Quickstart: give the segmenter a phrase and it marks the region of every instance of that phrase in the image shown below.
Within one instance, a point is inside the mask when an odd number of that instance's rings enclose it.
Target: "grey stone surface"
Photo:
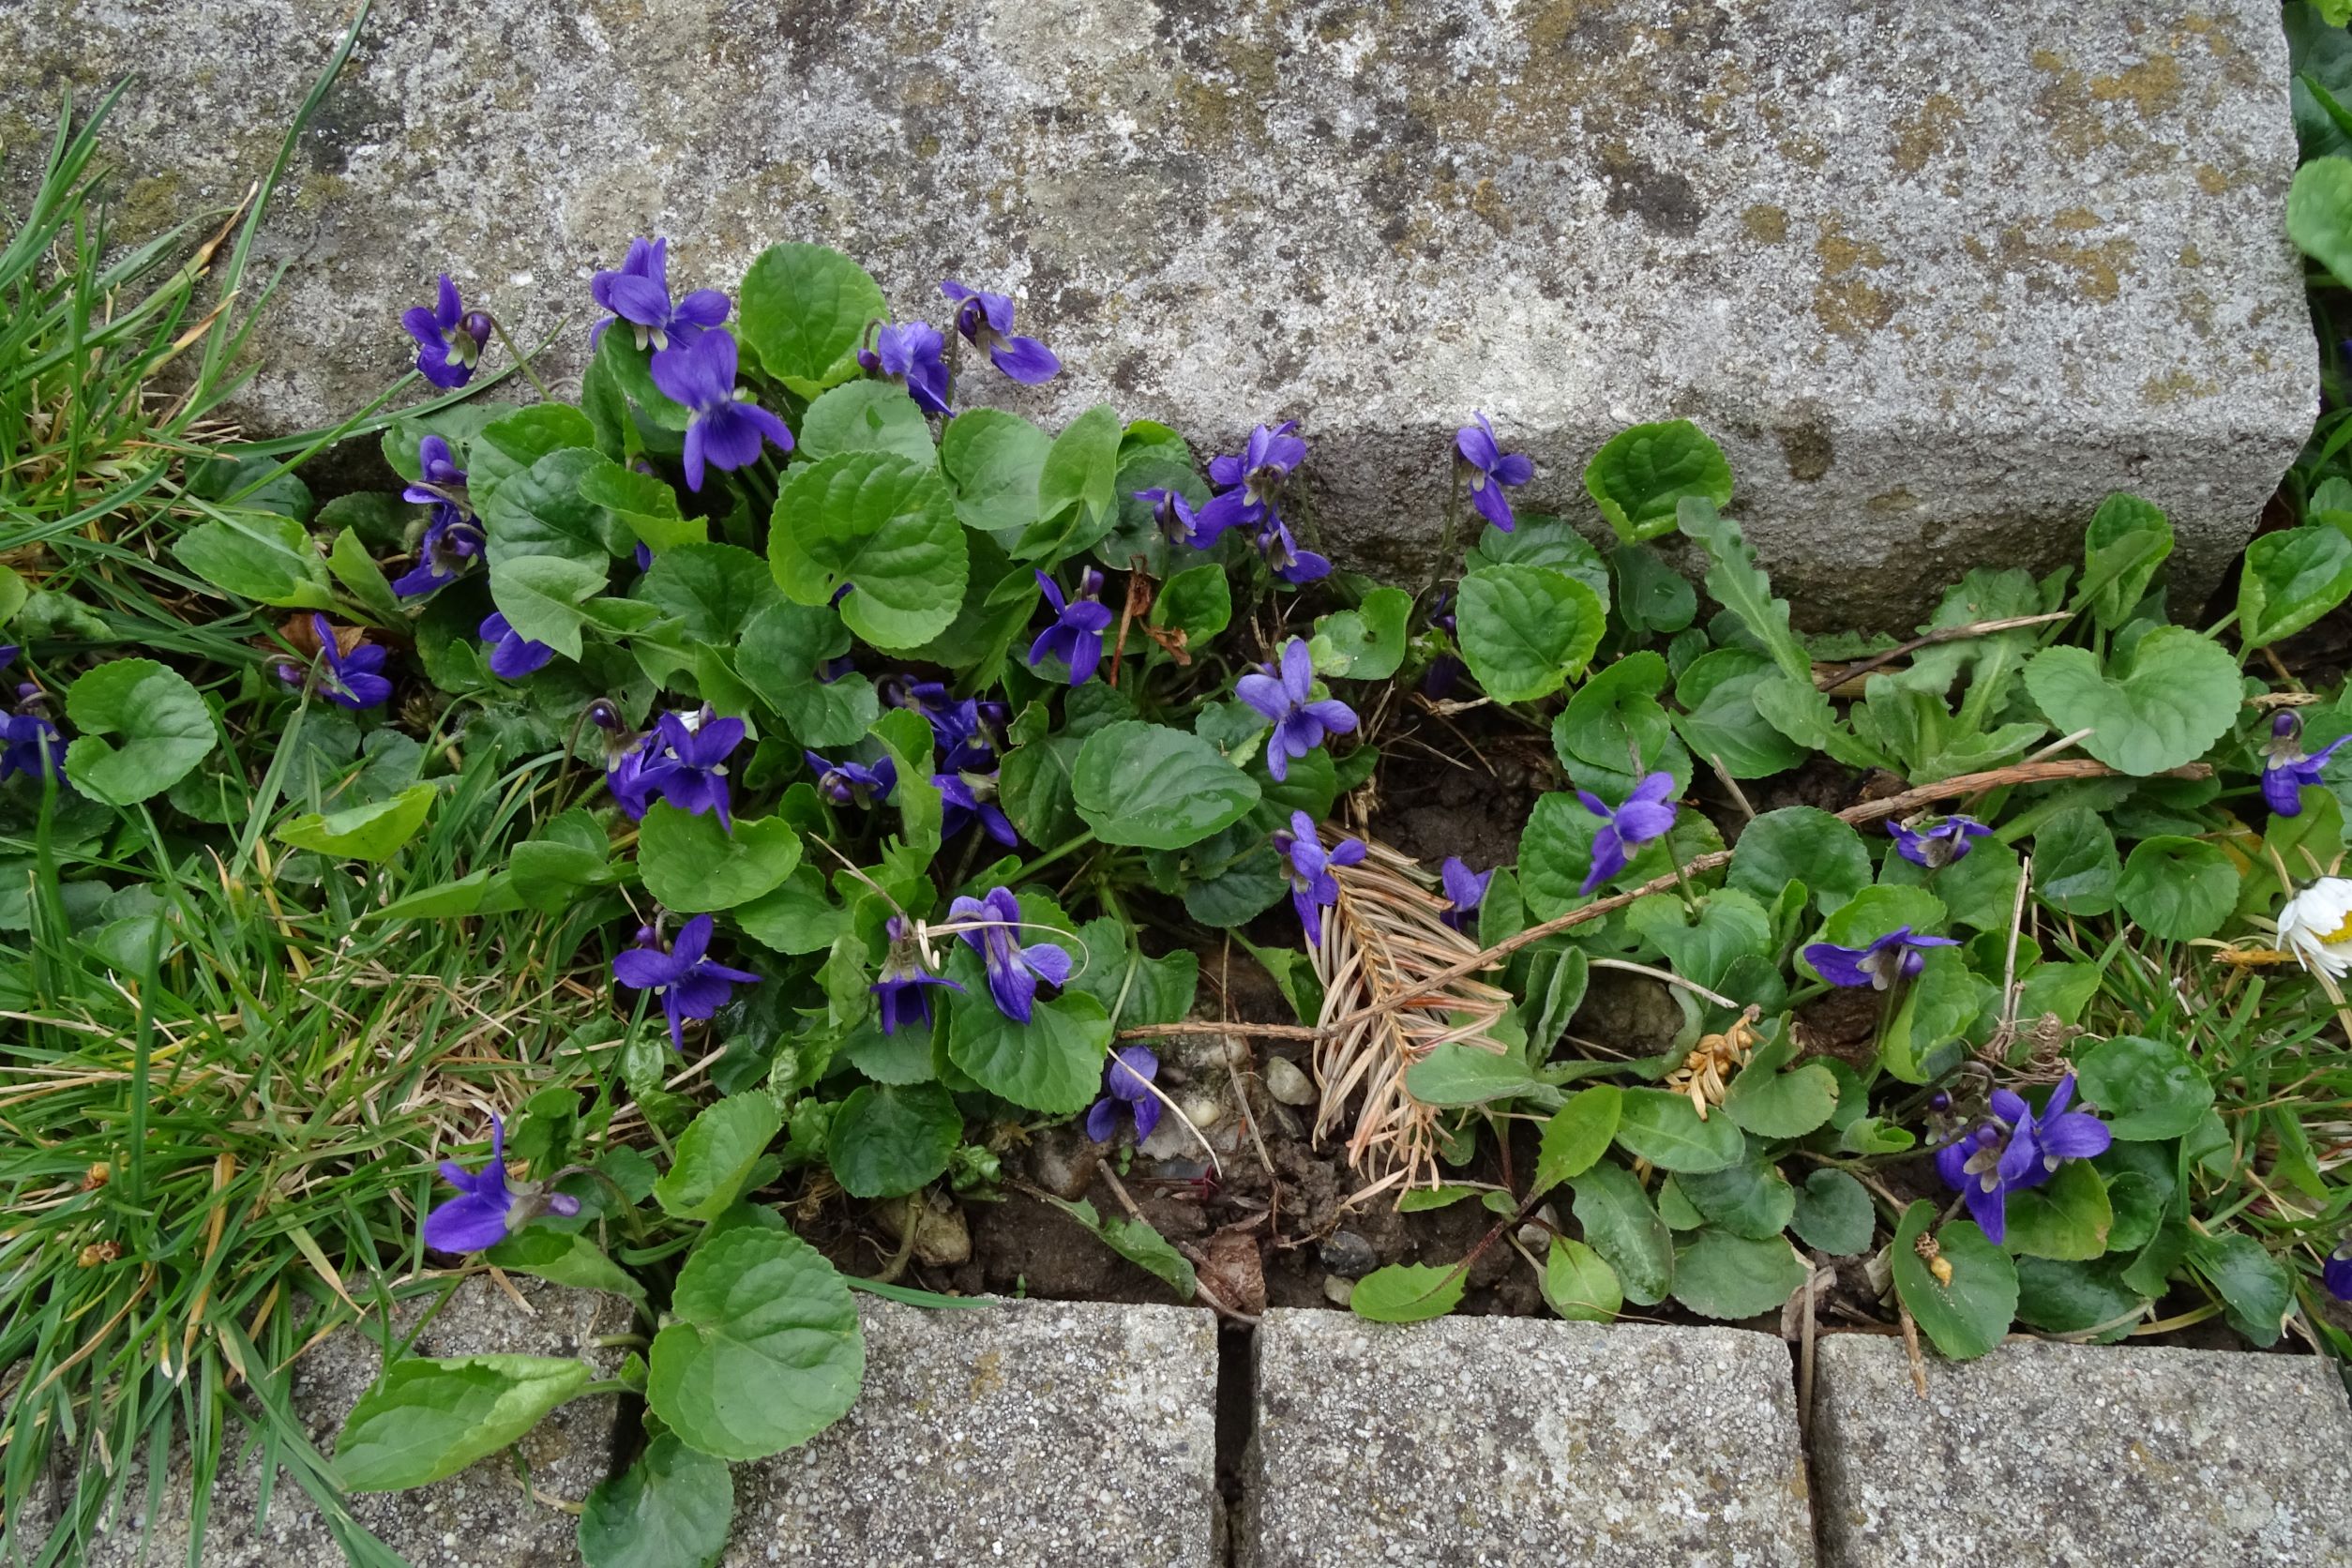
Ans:
[[[2050,1568],[2340,1568],[2352,1559],[2352,1408],[2328,1362],[2313,1357],[2013,1342],[1969,1364],[1928,1357],[1929,1399],[1918,1399],[1903,1345],[1886,1338],[1840,1334],[1821,1341],[1811,1445],[1824,1568],[1956,1568],[2012,1563]]]
[[[352,1517],[415,1568],[550,1568],[578,1562],[575,1517],[530,1494],[577,1503],[611,1471],[616,1400],[610,1395],[575,1399],[545,1420],[517,1446],[529,1470],[527,1485],[509,1454],[491,1455],[441,1484],[409,1492],[350,1497]],[[526,1314],[488,1276],[469,1278],[415,1340],[415,1353],[438,1356],[493,1353],[578,1356],[610,1376],[625,1352],[598,1347],[598,1338],[629,1333],[634,1309],[614,1297],[509,1276],[531,1310]],[[211,1493],[201,1561],[204,1568],[336,1568],[347,1560],[325,1516],[286,1473],[271,1478],[266,1514],[261,1513],[259,1458],[233,1424],[236,1445]],[[133,1474],[124,1502],[89,1547],[87,1568],[188,1563],[189,1477],[184,1444],[176,1450],[160,1507],[146,1515],[146,1477]],[[294,1368],[293,1399],[316,1448],[328,1455],[345,1414],[377,1377],[382,1361],[377,1339],[347,1328],[319,1343]],[[413,1301],[396,1315],[402,1331],[414,1325],[425,1304]]]
[[[799,1450],[737,1469],[735,1526],[721,1568],[786,1562],[816,1568],[892,1568],[913,1564],[1118,1564],[1122,1568],[1206,1568],[1214,1560],[1215,1327],[1210,1313],[1187,1308],[1027,1301],[984,1310],[927,1311],[860,1299],[867,1350],[865,1389],[846,1418]]]
[[[1591,1324],[1515,1318],[1451,1318],[1409,1327],[1376,1325],[1339,1312],[1274,1310],[1258,1330],[1259,1422],[1244,1483],[1249,1512],[1237,1535],[1243,1568],[1356,1568],[1380,1562],[1466,1568],[1605,1563],[1613,1568],[1769,1568],[1813,1563],[1814,1548],[1787,1350],[1777,1338],[1735,1330]]]
[[[2299,272],[2280,222],[2294,156],[2278,9],[2271,0],[2029,1],[1955,7],[1823,0],[1441,0],[1387,8],[1342,0],[639,0],[580,8],[519,0],[383,0],[359,58],[308,139],[269,254],[294,263],[247,408],[257,424],[319,420],[354,407],[402,365],[398,316],[445,266],[529,337],[572,314],[560,361],[585,346],[588,275],[641,231],[669,232],[680,285],[730,281],[774,239],[825,239],[867,259],[902,314],[939,313],[941,276],[1012,291],[1071,372],[1033,398],[979,377],[980,394],[1058,420],[1101,397],[1229,446],[1256,420],[1299,415],[1315,444],[1316,526],[1344,559],[1394,569],[1430,550],[1453,428],[1482,408],[1540,467],[1525,503],[1598,523],[1578,482],[1587,457],[1626,423],[1687,415],[1725,442],[1757,548],[1808,621],[1904,620],[1922,594],[1981,563],[2056,565],[2104,491],[2137,489],[2173,512],[2193,594],[2224,565],[2311,427],[2316,374]],[[348,0],[17,0],[0,9],[0,146],[31,148],[62,87],[144,75],[119,123],[131,227],[231,203],[255,173],[349,12]]]

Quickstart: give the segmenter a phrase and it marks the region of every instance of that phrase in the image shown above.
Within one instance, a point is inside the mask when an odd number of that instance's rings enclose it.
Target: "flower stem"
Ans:
[[[1005,885],[1011,885],[1030,878],[1044,867],[1094,842],[1094,832],[1086,830],[1018,868],[1005,879]]]
[[[501,322],[493,315],[491,321],[492,330],[523,374],[531,383],[543,401],[551,402],[555,400],[552,394],[533,368],[529,357],[512,339]]]
[[[1450,471],[1440,547],[1421,596],[1425,599],[1451,575],[1458,575],[1455,556],[1464,488],[1461,465],[1457,460]]]
[[[1678,856],[1674,854],[1669,841],[1669,857],[1687,912],[1696,917],[1699,912],[1699,901],[1682,864]]]

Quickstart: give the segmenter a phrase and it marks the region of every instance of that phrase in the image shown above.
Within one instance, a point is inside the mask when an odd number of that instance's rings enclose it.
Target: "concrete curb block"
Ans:
[[[1732,1329],[1600,1325],[1532,1319],[1452,1318],[1409,1327],[1378,1326],[1341,1313],[1270,1311],[1258,1331],[1259,1425],[1245,1472],[1248,1504],[1237,1558],[1244,1568],[1355,1568],[1373,1562],[1530,1565],[1580,1562],[1715,1568],[1803,1568],[1815,1561],[1804,1462],[1799,1446],[1790,1357],[1778,1338]]]
[[[1030,1301],[974,1310],[926,1310],[861,1299],[867,1350],[867,1384],[852,1413],[801,1449],[736,1469],[736,1521],[723,1568],[785,1561],[815,1568],[888,1568],[915,1564],[1116,1563],[1122,1568],[1209,1568],[1214,1561],[1217,1345],[1214,1316],[1192,1308]]]
[[[1918,1398],[1904,1346],[1892,1339],[1840,1334],[1819,1344],[1812,1455],[1824,1568],[1950,1568],[1983,1564],[2081,1565],[2085,1568],[2338,1568],[2352,1563],[2352,1411],[2334,1369],[2319,1358],[2017,1341],[1965,1365],[1928,1357],[1929,1398]]]

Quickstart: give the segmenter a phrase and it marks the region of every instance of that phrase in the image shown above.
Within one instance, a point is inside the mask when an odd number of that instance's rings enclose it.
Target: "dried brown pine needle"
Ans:
[[[1313,1063],[1322,1100],[1315,1132],[1319,1141],[1337,1129],[1352,1101],[1357,1108],[1346,1143],[1350,1167],[1375,1179],[1356,1199],[1395,1187],[1435,1184],[1438,1108],[1415,1100],[1406,1083],[1407,1071],[1442,1045],[1458,1044],[1500,1054],[1508,1048],[1488,1033],[1511,1005],[1509,993],[1471,975],[1445,973],[1480,954],[1475,943],[1439,919],[1449,904],[1425,887],[1414,861],[1373,841],[1362,863],[1332,867],[1338,899],[1321,920],[1320,941],[1309,953],[1324,995]]]

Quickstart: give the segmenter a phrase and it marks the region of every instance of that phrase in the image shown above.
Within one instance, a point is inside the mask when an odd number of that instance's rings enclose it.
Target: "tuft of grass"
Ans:
[[[0,611],[53,591],[82,618],[25,637],[36,667],[121,645],[168,657],[201,686],[219,716],[222,747],[161,807],[119,810],[18,779],[0,799],[0,1561],[77,1562],[110,1506],[188,1511],[199,1543],[213,1479],[254,1447],[316,1503],[354,1563],[397,1563],[352,1516],[290,1401],[290,1365],[315,1337],[433,1282],[417,1233],[441,1159],[476,1146],[533,1092],[600,1076],[622,1032],[604,986],[572,971],[596,910],[414,921],[378,914],[397,898],[499,864],[559,806],[564,751],[524,726],[368,746],[336,709],[304,708],[291,723],[268,676],[275,615],[231,604],[177,565],[168,547],[187,521],[269,500],[299,462],[336,440],[374,430],[412,376],[335,430],[242,443],[222,409],[249,375],[248,348],[277,281],[253,264],[254,241],[301,132],[356,44],[364,3],[263,176],[237,207],[127,247],[108,228],[99,140],[120,85],[80,120],[64,105],[31,198],[0,245]],[[422,778],[438,792],[428,828],[387,867],[348,869],[273,842],[268,832],[290,809],[332,810],[380,799]],[[168,1495],[170,1455],[180,1443],[192,1457],[192,1496]]]
[[[390,900],[501,860],[558,785],[559,752],[506,763],[491,746],[469,754],[445,777],[430,829],[389,867],[355,878],[275,848],[263,836],[302,754],[293,738],[277,748],[228,845],[173,838],[144,812],[113,813],[48,792],[33,821],[0,824],[0,1012],[9,1033],[0,1088],[0,1498],[8,1520],[39,1520],[47,1489],[70,1477],[48,1544],[8,1536],[8,1548],[27,1562],[69,1560],[140,1459],[158,1477],[175,1434],[195,1453],[198,1517],[215,1469],[234,1459],[245,1431],[340,1520],[333,1477],[287,1404],[287,1366],[309,1341],[430,1277],[416,1230],[441,1156],[482,1141],[492,1112],[511,1116],[529,1093],[582,1074],[589,1051],[621,1037],[604,993],[556,961],[579,944],[566,916],[520,912],[467,922],[373,917]],[[365,762],[318,792],[331,807],[366,795]]]

